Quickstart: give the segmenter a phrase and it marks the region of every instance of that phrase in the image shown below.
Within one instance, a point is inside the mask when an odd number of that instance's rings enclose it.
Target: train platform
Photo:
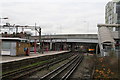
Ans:
[[[0,63],[5,63],[15,61],[19,61],[20,60],[32,58],[44,56],[51,55],[60,54],[65,52],[69,52],[67,51],[49,51],[45,52],[43,54],[41,53],[35,52],[37,53],[31,52],[30,52],[29,56],[0,56],[1,60],[0,58]]]

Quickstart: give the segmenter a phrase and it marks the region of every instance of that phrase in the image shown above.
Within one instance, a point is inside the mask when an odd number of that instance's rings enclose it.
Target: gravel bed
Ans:
[[[84,59],[80,65],[79,63],[79,65],[72,75],[71,74],[70,79],[85,79],[85,75],[88,74],[86,75],[91,75],[92,71],[93,64],[92,60],[92,56],[85,56]]]

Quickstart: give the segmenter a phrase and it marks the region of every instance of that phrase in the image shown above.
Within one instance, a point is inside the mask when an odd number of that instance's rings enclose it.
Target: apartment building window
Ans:
[[[116,6],[117,19],[117,23],[120,24],[120,2],[118,2]]]

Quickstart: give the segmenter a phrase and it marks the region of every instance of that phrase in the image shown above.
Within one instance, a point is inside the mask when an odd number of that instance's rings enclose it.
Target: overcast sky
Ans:
[[[104,23],[105,5],[111,0],[0,0],[0,17],[7,17],[10,19],[6,20],[2,20],[2,23],[8,22],[12,24],[27,25],[34,25],[36,22],[37,26],[41,26],[42,30],[42,34],[71,34],[88,33],[97,33],[97,26],[95,26],[99,23]]]

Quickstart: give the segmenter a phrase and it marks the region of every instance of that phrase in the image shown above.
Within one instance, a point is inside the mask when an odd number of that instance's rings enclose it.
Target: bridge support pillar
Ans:
[[[50,52],[52,49],[52,42],[50,42]]]
[[[50,39],[49,48],[50,51],[53,50],[53,46],[52,39]]]
[[[71,45],[71,51],[74,52],[75,50],[75,44],[73,42]]]

